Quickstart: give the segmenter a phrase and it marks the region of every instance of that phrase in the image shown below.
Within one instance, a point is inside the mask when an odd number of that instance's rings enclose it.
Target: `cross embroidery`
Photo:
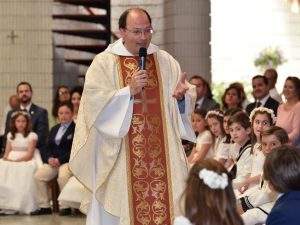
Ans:
[[[146,92],[145,90],[142,90],[141,94],[142,98],[136,99],[134,100],[134,104],[142,104],[142,109],[143,113],[148,113],[148,104],[154,104],[156,103],[156,99],[155,98],[149,99],[147,99]]]
[[[14,44],[15,42],[15,38],[19,37],[18,36],[18,34],[17,36],[13,30],[12,30],[10,34],[11,35],[6,35],[8,36],[6,37],[11,39],[11,43]]]

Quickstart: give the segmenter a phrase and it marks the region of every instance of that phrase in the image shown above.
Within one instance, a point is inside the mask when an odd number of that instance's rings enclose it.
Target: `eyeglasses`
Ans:
[[[59,95],[61,96],[62,95],[68,95],[70,93],[67,91],[59,91]]]
[[[154,33],[154,30],[151,28],[147,28],[143,29],[137,28],[132,30],[125,28],[125,30],[129,31],[131,33],[136,36],[141,36],[143,34],[146,36]]]

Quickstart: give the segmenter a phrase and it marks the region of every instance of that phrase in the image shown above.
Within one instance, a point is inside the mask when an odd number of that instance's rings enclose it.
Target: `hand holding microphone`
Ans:
[[[133,96],[141,92],[146,85],[147,85],[147,81],[148,75],[146,69],[146,65],[147,49],[142,47],[139,51],[139,58],[140,56],[139,62],[139,66],[140,70],[136,71],[132,76],[131,80],[129,84],[131,96]]]

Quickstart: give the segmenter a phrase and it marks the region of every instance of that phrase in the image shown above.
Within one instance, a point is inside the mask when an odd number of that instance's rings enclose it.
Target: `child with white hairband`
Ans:
[[[185,216],[176,217],[173,224],[177,225],[242,225],[243,223],[241,218],[237,212],[234,193],[232,187],[231,181],[228,177],[226,169],[217,161],[213,159],[207,159],[196,162],[190,170],[185,191],[182,196],[183,204],[183,213]]]
[[[213,136],[213,143],[212,150],[214,153],[214,158],[220,162],[224,165],[229,156],[230,143],[226,143],[226,139],[227,139],[223,125],[223,121],[224,115],[222,111],[220,110],[212,110],[207,113],[206,117],[206,121]]]
[[[245,180],[236,186],[238,190],[237,195],[239,196],[247,190],[252,187],[258,185],[261,178],[263,168],[263,164],[265,160],[265,157],[262,151],[261,146],[261,133],[267,129],[271,126],[275,124],[276,120],[275,115],[272,109],[270,109],[263,107],[260,107],[253,109],[249,117],[250,119],[252,131],[252,147],[251,152],[252,160],[251,173],[249,177]]]
[[[17,111],[12,113],[10,123],[10,131],[7,136],[7,142],[4,155],[2,159],[0,159],[0,191],[1,195],[0,200],[0,214],[14,214],[19,213],[24,214],[28,214],[32,211],[37,209],[36,194],[36,185],[34,179],[34,174],[37,168],[43,164],[38,149],[36,149],[36,145],[38,138],[37,134],[31,131],[30,115],[24,111]]]

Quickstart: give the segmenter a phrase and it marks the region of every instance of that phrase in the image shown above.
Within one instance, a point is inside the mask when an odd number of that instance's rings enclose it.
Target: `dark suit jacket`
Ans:
[[[277,110],[280,103],[274,99],[270,97],[269,97],[266,102],[264,106],[263,104],[263,107],[268,108],[273,110],[275,114],[276,117],[277,114]],[[247,105],[246,110],[246,111],[249,116],[251,112],[255,107],[255,102],[253,103],[251,103]]]
[[[220,108],[220,106],[214,99],[210,99],[206,97],[204,97],[204,99],[200,108],[203,109],[207,111],[207,112],[211,110],[218,109]],[[196,108],[198,108],[200,107],[197,107],[197,103],[195,107]]]
[[[32,127],[32,131],[36,133],[38,137],[37,147],[40,151],[43,161],[44,161],[43,153],[45,145],[46,145],[47,139],[49,132],[49,128],[48,115],[47,110],[32,103],[29,112],[31,119]],[[6,120],[5,133],[5,138],[10,129],[10,122],[11,116],[14,111],[15,110],[12,110],[8,112]]]
[[[61,125],[62,124],[58,124],[51,128],[46,148],[46,152],[45,153],[47,162],[50,157],[58,158],[61,164],[67,163],[69,160],[74,134],[75,128],[75,124],[76,123],[72,122],[67,129],[58,145],[55,142],[55,138],[58,131]]]
[[[266,225],[299,225],[300,223],[300,191],[291,191],[284,194],[277,200],[268,217],[266,223]]]

